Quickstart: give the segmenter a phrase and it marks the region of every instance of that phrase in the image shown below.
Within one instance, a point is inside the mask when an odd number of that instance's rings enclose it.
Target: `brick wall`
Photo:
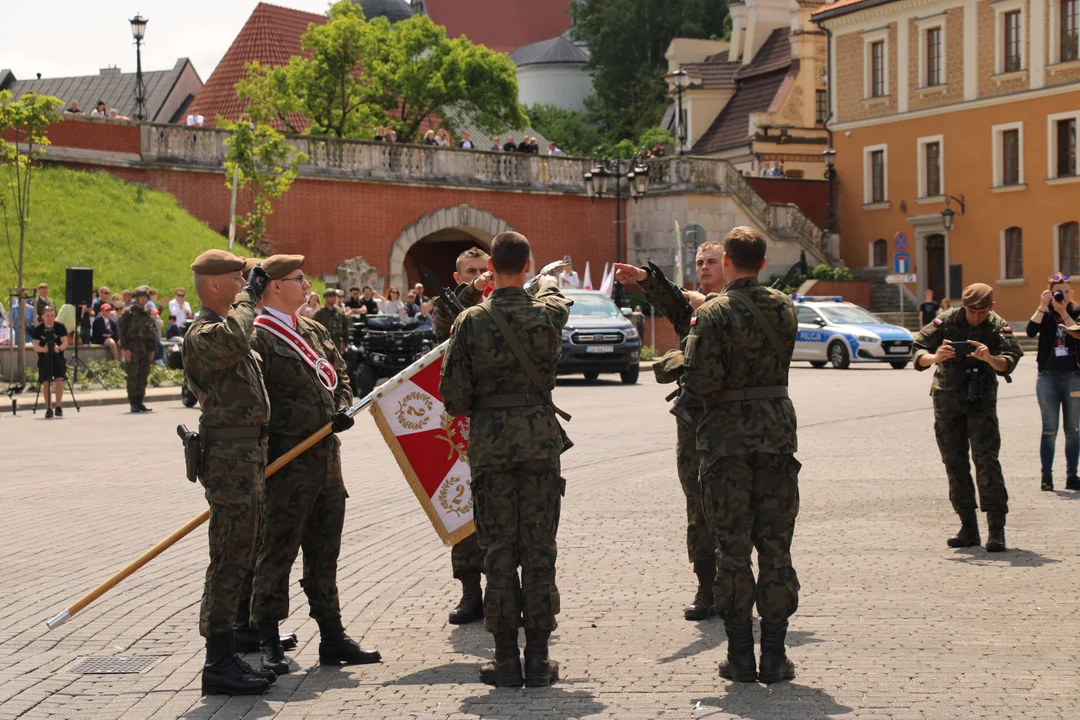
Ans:
[[[896,22],[891,22],[888,27],[886,61],[889,94],[885,97],[869,100],[865,98],[864,60],[865,44],[862,35],[856,32],[836,36],[837,51],[834,60],[836,64],[836,76],[844,80],[838,83],[838,121],[845,122],[893,114],[897,108],[897,37]]]
[[[56,146],[90,149],[109,152],[140,153],[140,129],[137,124],[99,119],[67,119],[49,126],[47,135],[51,143]]]
[[[1025,69],[1018,73],[1009,73],[1007,80],[995,75],[995,58],[997,13],[993,10],[993,4],[989,2],[980,2],[977,6],[978,29],[977,36],[978,58],[978,97],[988,97],[1021,91],[1028,88],[1029,84],[1028,68],[1030,64],[1031,45],[1030,40],[1030,2],[1024,3],[1024,13],[1021,23],[1021,32],[1028,38],[1025,47],[1027,57],[1022,58],[1022,65]]]
[[[657,357],[672,349],[677,349],[679,345],[678,337],[671,323],[662,317],[657,315],[655,323],[655,348]],[[650,345],[652,337],[650,328],[651,320],[647,313],[645,317],[644,333],[642,337],[642,341],[643,345]]]
[[[749,184],[769,203],[789,203],[797,205],[819,228],[824,228],[827,222],[827,183],[823,180],[808,180],[754,177],[746,177]]]
[[[963,52],[963,8],[953,8],[946,11],[943,42],[944,60],[944,85],[920,91],[925,82],[925,77],[919,77],[920,60],[919,43],[921,34],[927,32],[917,25],[914,19],[906,20],[909,24],[909,65],[908,69],[909,107],[911,111],[962,101],[964,81]]]

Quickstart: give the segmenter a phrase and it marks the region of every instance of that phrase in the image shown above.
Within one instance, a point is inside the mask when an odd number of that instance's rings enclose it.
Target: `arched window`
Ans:
[[[1004,232],[1004,279],[1023,278],[1023,251],[1022,230],[1016,226],[1007,228]]]
[[[1060,224],[1058,231],[1058,246],[1059,270],[1065,274],[1074,275],[1080,274],[1080,223],[1073,221]]]
[[[886,240],[879,238],[872,243],[872,251],[871,253],[872,267],[883,267],[887,266],[888,260],[888,250]]]

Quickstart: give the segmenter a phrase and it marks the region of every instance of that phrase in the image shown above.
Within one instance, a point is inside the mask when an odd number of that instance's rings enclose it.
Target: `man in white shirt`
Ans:
[[[580,288],[580,280],[578,275],[573,269],[570,256],[565,256],[564,261],[568,264],[563,272],[559,274],[558,278],[559,286],[561,287]]]
[[[193,314],[190,304],[186,300],[186,291],[182,288],[176,288],[174,298],[169,301],[169,308],[170,314],[176,317],[178,327],[184,328]]]
[[[204,125],[204,117],[200,114],[189,114],[186,118],[186,126],[196,126],[200,127]]]

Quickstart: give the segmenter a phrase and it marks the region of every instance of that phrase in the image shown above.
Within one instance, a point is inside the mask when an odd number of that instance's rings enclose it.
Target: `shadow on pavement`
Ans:
[[[697,711],[693,716],[697,720],[722,714],[750,720],[773,720],[777,718],[798,718],[802,720],[820,720],[850,713],[852,709],[838,703],[826,691],[790,682],[786,682],[766,686],[755,683],[728,683],[726,694],[721,697],[701,698],[692,700]]]
[[[457,684],[470,684],[479,683],[479,674],[480,668],[484,661],[471,658],[463,658],[461,662],[454,662],[424,669],[383,683],[384,687],[391,687],[397,685],[434,685]]]
[[[727,639],[722,622],[715,618],[710,621],[696,621],[696,628],[700,637],[690,644],[670,655],[659,660],[658,664],[665,664],[694,656],[719,646]]]
[[[981,547],[964,548],[955,550],[954,556],[946,559],[951,561],[979,565],[998,565],[1016,567],[1037,567],[1061,562],[1060,560],[1044,556],[1038,553],[1009,546],[1005,552],[997,553],[988,553]]]
[[[568,690],[556,684],[546,688],[490,688],[488,692],[461,700],[460,712],[467,715],[475,715],[492,720],[515,720],[521,718],[541,717],[545,720],[569,720],[601,713],[607,706],[597,701],[590,692],[581,690]]]
[[[1065,500],[1080,500],[1080,492],[1073,490],[1068,490],[1064,491],[1060,490],[1055,490],[1054,494],[1057,498]]]
[[[468,624],[454,626],[449,636],[450,643],[455,652],[487,659],[493,656],[494,648],[492,635],[484,629],[482,620]]]

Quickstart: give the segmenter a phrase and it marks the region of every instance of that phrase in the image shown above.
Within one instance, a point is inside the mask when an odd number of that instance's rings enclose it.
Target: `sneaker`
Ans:
[[[1053,491],[1054,489],[1053,480],[1051,475],[1042,475],[1041,490],[1044,491]]]
[[[1067,476],[1065,488],[1068,490],[1080,490],[1080,478],[1075,474],[1071,474]]]
[[[52,419],[54,415],[53,411],[51,408],[47,408],[45,414],[45,419]]]
[[[54,412],[55,416],[55,417],[62,418],[63,416],[63,412],[62,407],[57,407]]]

